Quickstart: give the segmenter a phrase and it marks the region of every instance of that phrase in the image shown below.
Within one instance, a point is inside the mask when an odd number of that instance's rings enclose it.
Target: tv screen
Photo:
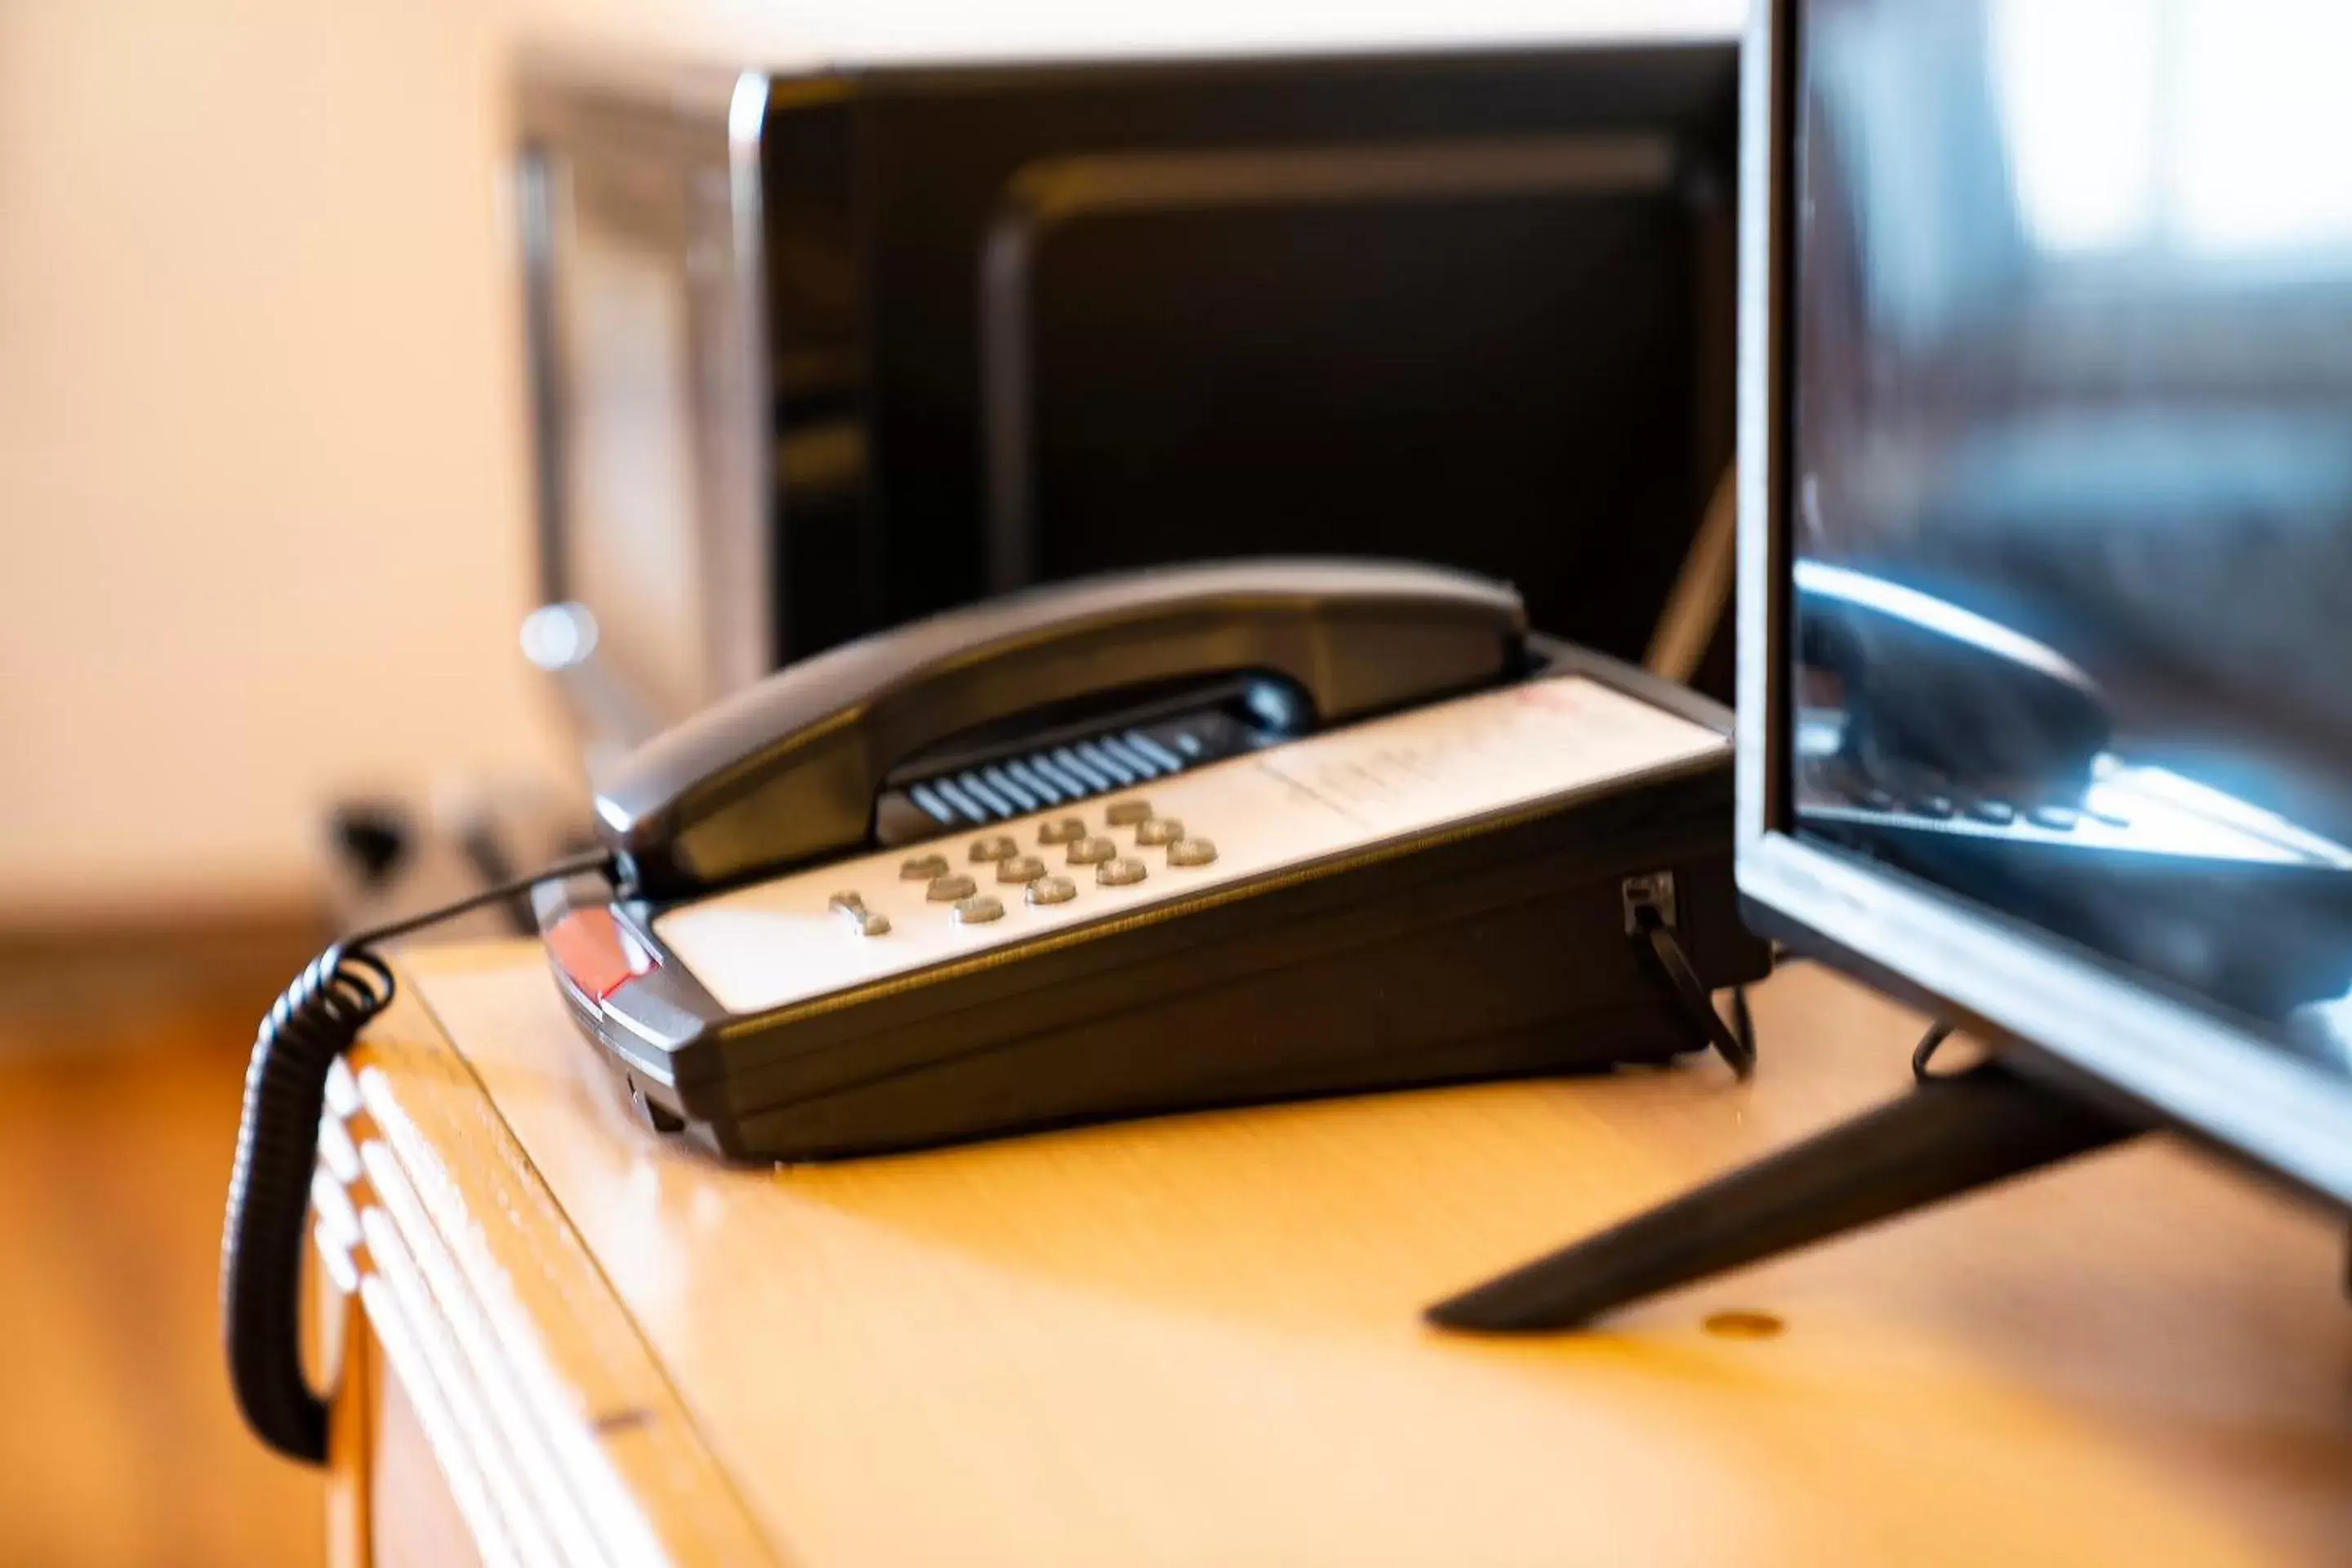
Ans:
[[[2352,51],[2352,9],[2266,0],[1797,0],[1785,200],[1790,414],[1780,506],[1792,570],[1780,738],[1790,827],[1800,839],[1931,890],[2190,1007],[2340,1089],[2352,1084],[2352,102],[2336,68]]]

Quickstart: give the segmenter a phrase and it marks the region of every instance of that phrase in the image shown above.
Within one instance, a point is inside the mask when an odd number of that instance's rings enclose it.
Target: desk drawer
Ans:
[[[331,1078],[312,1191],[319,1365],[335,1390],[331,1425],[330,1557],[333,1563],[401,1568],[412,1563],[573,1564],[772,1561],[772,1555],[627,1315],[466,1067],[417,1009],[395,1006],[385,1021],[401,1033],[364,1043]]]
[[[342,1348],[331,1421],[326,1562],[333,1568],[472,1568],[485,1561],[427,1434],[410,1391],[386,1366],[382,1344],[370,1331],[359,1299],[329,1283],[321,1292],[322,1304],[341,1321]]]

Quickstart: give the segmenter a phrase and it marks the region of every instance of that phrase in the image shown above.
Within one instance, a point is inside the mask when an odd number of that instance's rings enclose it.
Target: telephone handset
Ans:
[[[1769,954],[1739,923],[1731,878],[1730,714],[1685,689],[1531,632],[1509,588],[1454,572],[1382,563],[1276,561],[1163,570],[1070,584],[950,613],[806,660],[646,745],[603,782],[596,803],[605,849],[330,948],[281,997],[257,1035],[225,1224],[223,1310],[233,1392],[255,1433],[289,1458],[322,1459],[327,1415],[299,1355],[299,1303],[317,1128],[330,1067],[391,999],[397,972],[379,945],[463,910],[529,893],[562,994],[646,1121],[731,1156],[788,1160],[856,1155],[1115,1117],[1667,1058],[1711,1043],[1744,1072],[1750,1047],[1717,1018],[1708,992],[1761,977]]]
[[[864,844],[892,769],[950,740],[1026,711],[1055,708],[1100,692],[1135,691],[1245,673],[1284,679],[1303,697],[1316,724],[1328,725],[1496,681],[1523,662],[1528,628],[1518,597],[1501,584],[1439,568],[1391,563],[1272,561],[1204,565],[1105,577],[1015,594],[852,643],[785,669],[645,745],[599,785],[597,813],[629,894],[665,899]]]
[[[563,994],[649,1123],[737,1157],[806,1160],[902,1149],[1089,1120],[1463,1079],[1659,1060],[1715,1041],[1744,1067],[1744,1045],[1726,1039],[1704,993],[1760,976],[1768,953],[1738,924],[1730,877],[1729,714],[1678,687],[1532,633],[1507,585],[1436,567],[1358,561],[1265,561],[1157,570],[1038,589],[869,637],[783,671],[644,747],[600,784],[596,808],[614,868],[540,888],[533,901]]]

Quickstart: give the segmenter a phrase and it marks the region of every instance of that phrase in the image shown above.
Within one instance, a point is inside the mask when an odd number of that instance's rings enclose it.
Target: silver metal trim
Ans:
[[[761,155],[769,78],[756,70],[721,75],[685,69],[617,79],[605,68],[533,60],[520,76],[516,163],[528,283],[533,293],[531,357],[542,550],[541,595],[551,602],[570,596],[562,563],[570,503],[564,458],[572,436],[566,405],[578,369],[568,298],[582,174],[641,181],[669,192],[637,237],[660,247],[680,270],[687,299],[687,386],[692,412],[696,594],[700,625],[689,700],[698,709],[770,673],[779,643],[772,602],[773,541]],[[631,672],[602,656],[566,671],[567,703],[586,742],[633,743],[643,734],[614,734],[615,702],[585,700],[589,687],[626,699],[619,706],[667,725],[686,714],[658,712],[626,689]]]
[[[2068,958],[2046,933],[1910,886],[1786,834],[1773,833],[1738,858],[1737,882],[1743,896],[1769,906],[1843,950],[1894,971],[1925,992],[1947,998],[2002,1033],[2042,1047],[2169,1117],[2231,1144],[2315,1190],[2352,1205],[2352,1143],[2342,1133],[2352,1121],[2352,1087],[2188,1006],[2089,963]]]
[[[697,336],[696,353],[709,355],[711,405],[703,412],[708,492],[704,499],[706,635],[709,700],[749,686],[772,670],[783,631],[777,620],[782,600],[773,593],[775,508],[764,281],[764,238],[761,152],[770,79],[761,72],[747,71],[737,77],[727,99],[726,132],[729,207],[728,275],[712,285],[718,319]]]
[[[1769,620],[1776,589],[1770,566],[1779,427],[1774,383],[1778,331],[1772,247],[1780,172],[1775,155],[1774,126],[1782,112],[1775,58],[1777,0],[1756,0],[1742,50],[1736,468],[1738,495],[1736,710],[1738,737],[1735,756],[1735,851],[1744,861],[1761,841],[1774,803],[1768,786],[1779,705],[1774,701]]]

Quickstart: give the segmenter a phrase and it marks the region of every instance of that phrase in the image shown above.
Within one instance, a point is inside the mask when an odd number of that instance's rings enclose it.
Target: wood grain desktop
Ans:
[[[1161,1120],[883,1160],[789,1169],[732,1169],[641,1130],[562,1009],[533,945],[426,952],[338,1089],[349,1214],[321,1232],[396,1342],[339,1417],[341,1474],[365,1496],[376,1563],[435,1560],[397,1549],[386,1526],[425,1516],[520,1562],[583,1550],[684,1562],[1661,1563],[2340,1563],[2352,1549],[2352,1329],[2337,1228],[2176,1144],[2155,1140],[1633,1310],[1590,1334],[1511,1342],[1448,1338],[1418,1321],[1431,1299],[1902,1089],[1917,1019],[1815,968],[1792,966],[1758,992],[1764,1068],[1743,1088],[1712,1064],[1590,1079],[1506,1084]],[[444,1496],[407,1496],[437,1473]]]

